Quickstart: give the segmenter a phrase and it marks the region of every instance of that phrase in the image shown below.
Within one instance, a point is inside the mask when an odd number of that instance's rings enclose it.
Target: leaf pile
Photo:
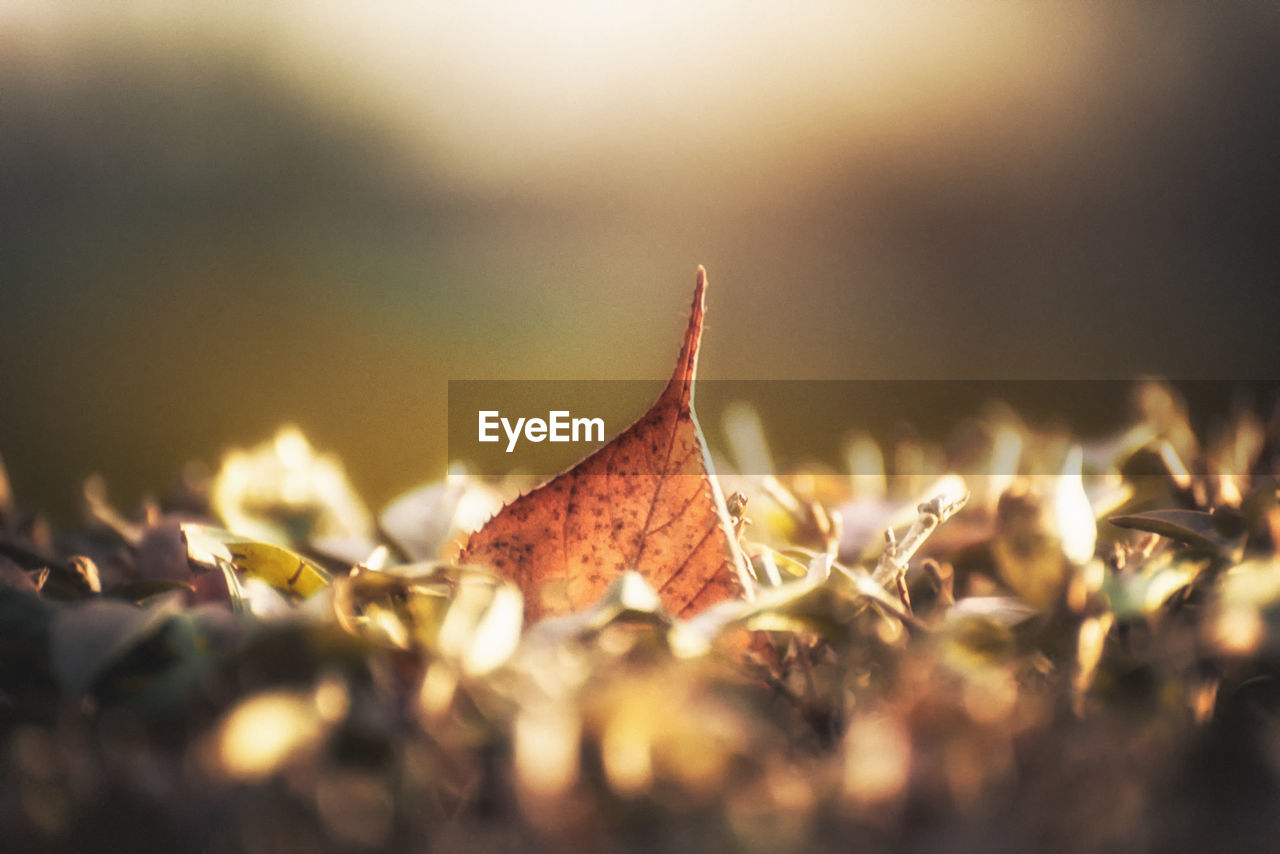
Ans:
[[[648,416],[575,470],[520,499],[512,485],[453,475],[369,513],[340,466],[289,428],[259,448],[229,455],[212,479],[191,470],[165,498],[121,514],[99,480],[85,484],[86,525],[60,532],[19,505],[0,469],[0,833],[9,850],[480,850],[703,851],[1267,849],[1280,827],[1280,512],[1277,508],[1279,423],[1236,411],[1214,437],[1196,436],[1173,388],[1141,382],[1115,436],[1093,442],[1032,429],[1007,409],[993,408],[946,448],[851,442],[847,473],[712,474],[690,404],[704,286],[703,277],[674,379]],[[764,447],[748,409],[727,426],[732,447]]]

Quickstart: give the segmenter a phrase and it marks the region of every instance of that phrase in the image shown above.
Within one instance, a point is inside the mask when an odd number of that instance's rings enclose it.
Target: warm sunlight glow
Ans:
[[[235,708],[223,723],[217,739],[217,753],[221,769],[229,777],[253,781],[268,776],[284,765],[293,755],[318,739],[322,731],[321,721],[311,697],[279,692],[258,695],[243,702]]]
[[[514,764],[522,785],[534,796],[551,798],[564,793],[577,779],[581,730],[580,721],[571,709],[564,708],[525,709],[515,719],[513,735]]]
[[[868,805],[891,801],[902,794],[909,780],[911,764],[911,747],[909,735],[896,719],[887,716],[859,717],[850,726],[844,738],[845,763],[843,784],[845,796],[857,805]]]

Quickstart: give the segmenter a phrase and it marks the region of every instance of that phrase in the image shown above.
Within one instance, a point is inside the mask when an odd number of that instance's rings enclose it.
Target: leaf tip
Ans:
[[[705,305],[704,295],[707,282],[707,275],[705,266],[699,264],[696,270],[696,277],[695,292],[693,302],[694,311],[696,311]]]

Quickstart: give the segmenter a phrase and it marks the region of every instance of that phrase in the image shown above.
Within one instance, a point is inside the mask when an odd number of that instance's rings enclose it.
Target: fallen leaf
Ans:
[[[175,522],[167,522],[144,529],[137,548],[135,567],[137,578],[144,580],[170,580],[190,582],[192,574],[187,555],[187,548],[180,525]]]
[[[17,564],[0,554],[0,588],[10,588],[37,595],[39,589],[36,583],[29,574]]]
[[[176,591],[194,592],[194,584],[170,579],[157,579],[133,581],[115,585],[103,591],[104,596],[110,598],[138,604],[142,604],[154,597],[163,596]]]
[[[96,600],[66,608],[54,620],[50,643],[50,651],[55,675],[68,695],[78,697],[89,690],[96,678],[134,647],[156,633],[167,621],[181,610],[181,597],[175,595],[164,598],[145,608],[114,600]]]
[[[656,590],[666,610],[681,617],[740,594],[747,569],[735,543],[725,502],[716,482],[693,407],[693,385],[705,307],[705,271],[699,267],[690,320],[672,379],[647,413],[617,437],[561,475],[510,503],[470,538],[459,559],[463,562],[488,566],[518,584],[526,598],[526,615],[529,620],[580,610],[598,601],[620,573],[635,570]]]
[[[519,643],[522,620],[522,596],[511,583],[482,570],[432,562],[396,566],[379,570],[358,564],[349,575],[334,581],[333,612],[341,626],[352,634],[385,642],[407,649],[418,646],[431,650],[469,677],[480,676],[502,665]]]
[[[372,517],[351,484],[341,463],[335,457],[317,452],[297,427],[283,426],[274,438],[248,450],[229,451],[210,487],[211,507],[228,529],[253,540],[283,546],[331,538],[370,539],[374,533]]]
[[[181,535],[185,538],[187,558],[205,567],[218,568],[221,561],[228,562],[248,577],[256,577],[279,590],[305,599],[328,587],[330,580],[328,573],[313,561],[288,549],[268,543],[258,542],[215,527],[185,522],[181,527]]]
[[[76,571],[90,591],[94,593],[100,593],[102,589],[99,573],[96,565],[90,558],[80,555],[72,555],[69,559],[72,568]]]
[[[716,640],[734,627],[743,627],[750,631],[803,632],[814,633],[829,638],[844,636],[855,615],[873,601],[893,619],[919,624],[902,611],[901,605],[863,570],[840,567],[829,578],[814,574],[806,578],[762,589],[752,601],[723,602],[692,619],[674,624],[669,637],[671,648],[678,657],[688,658],[700,656],[709,652]]]

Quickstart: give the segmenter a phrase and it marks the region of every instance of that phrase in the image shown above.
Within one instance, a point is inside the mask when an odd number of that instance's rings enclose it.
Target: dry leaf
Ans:
[[[693,413],[693,384],[704,313],[705,271],[699,267],[691,316],[675,370],[667,387],[646,414],[617,437],[566,472],[508,505],[470,538],[460,557],[463,562],[487,565],[518,584],[526,598],[528,620],[584,609],[601,598],[615,578],[627,570],[636,570],[657,591],[666,609],[677,616],[695,613],[715,603],[739,595],[746,569],[733,537],[728,513]]]
[[[257,578],[278,590],[304,598],[314,595],[327,587],[331,581],[328,573],[317,563],[291,550],[268,543],[259,542],[216,527],[194,523],[183,523],[179,530],[184,543],[184,558],[209,568],[221,568],[225,562],[249,578]]]
[[[0,589],[13,589],[37,595],[39,588],[31,576],[16,563],[0,554]]]

